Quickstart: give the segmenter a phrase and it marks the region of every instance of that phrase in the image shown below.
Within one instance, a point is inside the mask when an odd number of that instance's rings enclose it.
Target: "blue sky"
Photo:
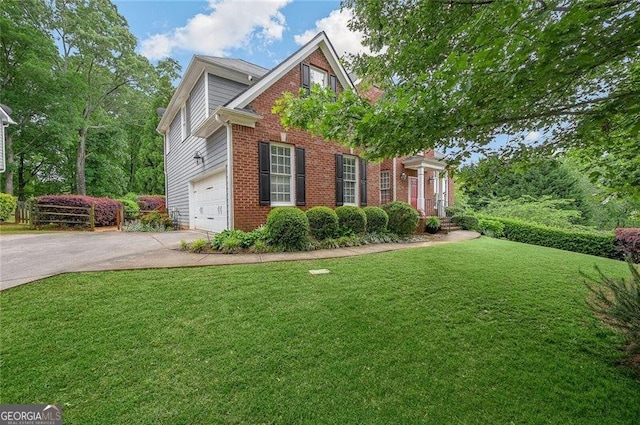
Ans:
[[[340,54],[357,52],[361,50],[361,35],[350,31],[346,24],[351,15],[349,10],[340,11],[340,2],[333,0],[112,0],[120,12],[128,21],[132,32],[138,39],[138,51],[153,62],[168,56],[177,60],[185,71],[192,56],[198,54],[241,58],[270,69],[291,54],[321,30],[325,31]]]

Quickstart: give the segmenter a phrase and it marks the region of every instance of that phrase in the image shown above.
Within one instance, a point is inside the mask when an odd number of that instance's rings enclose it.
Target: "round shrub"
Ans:
[[[388,229],[399,236],[406,236],[415,232],[419,221],[419,213],[406,202],[395,201],[384,205],[382,207],[389,216]]]
[[[369,206],[362,209],[364,210],[366,217],[366,227],[367,233],[386,232],[389,220],[389,216],[382,208],[373,206]]]
[[[356,234],[361,234],[365,232],[367,223],[367,217],[365,213],[361,208],[353,206],[341,206],[335,209],[338,219],[338,223],[341,228],[347,231],[350,231]]]
[[[291,207],[279,207],[272,210],[267,217],[266,225],[269,231],[269,236],[274,243],[288,250],[298,250],[303,249],[309,232],[309,221],[304,212],[297,208]]]
[[[306,215],[309,221],[310,231],[311,235],[317,240],[320,241],[336,236],[338,229],[338,217],[335,211],[328,207],[322,206],[317,206],[306,211]]]
[[[14,212],[17,205],[17,198],[9,194],[4,193],[0,193],[0,221],[6,221]]]

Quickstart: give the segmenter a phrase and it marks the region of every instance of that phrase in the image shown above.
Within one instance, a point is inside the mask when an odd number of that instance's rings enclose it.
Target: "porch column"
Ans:
[[[447,180],[447,173],[443,171],[440,184],[440,192],[438,198],[439,199],[438,206],[438,214],[441,218],[445,216],[446,197],[446,193],[448,189]]]
[[[418,210],[422,212],[422,214],[429,215],[425,210],[425,206],[424,183],[424,167],[420,166],[417,171],[418,171],[417,176],[417,204]]]

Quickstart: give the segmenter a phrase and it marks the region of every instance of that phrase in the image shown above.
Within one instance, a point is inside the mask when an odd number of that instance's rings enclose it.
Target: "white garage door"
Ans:
[[[219,232],[227,228],[227,213],[226,190],[226,183],[225,172],[220,172],[204,179],[193,182],[193,186],[192,200],[194,204],[192,209],[193,213],[194,226],[196,229]]]

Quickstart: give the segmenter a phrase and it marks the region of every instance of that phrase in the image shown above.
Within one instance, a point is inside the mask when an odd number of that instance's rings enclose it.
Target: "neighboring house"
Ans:
[[[285,130],[271,111],[275,101],[285,92],[297,92],[314,84],[331,87],[337,93],[354,86],[325,34],[321,33],[271,71],[243,60],[196,55],[191,61],[158,126],[158,131],[164,135],[167,209],[179,219],[180,226],[217,232],[229,228],[251,230],[265,223],[269,211],[275,206],[297,206],[304,209],[320,205],[332,207],[343,205],[378,205],[395,199],[409,202],[429,215],[435,213],[434,190],[442,200],[442,205],[452,200],[451,179],[438,179],[436,185],[430,180],[436,170],[444,170],[444,164],[429,151],[427,155],[370,163],[359,157],[356,152],[337,144],[328,142],[299,130]]]
[[[11,124],[17,124],[11,119],[10,115],[12,112],[10,108],[5,105],[0,104],[0,172],[6,172],[5,145],[5,127]]]

